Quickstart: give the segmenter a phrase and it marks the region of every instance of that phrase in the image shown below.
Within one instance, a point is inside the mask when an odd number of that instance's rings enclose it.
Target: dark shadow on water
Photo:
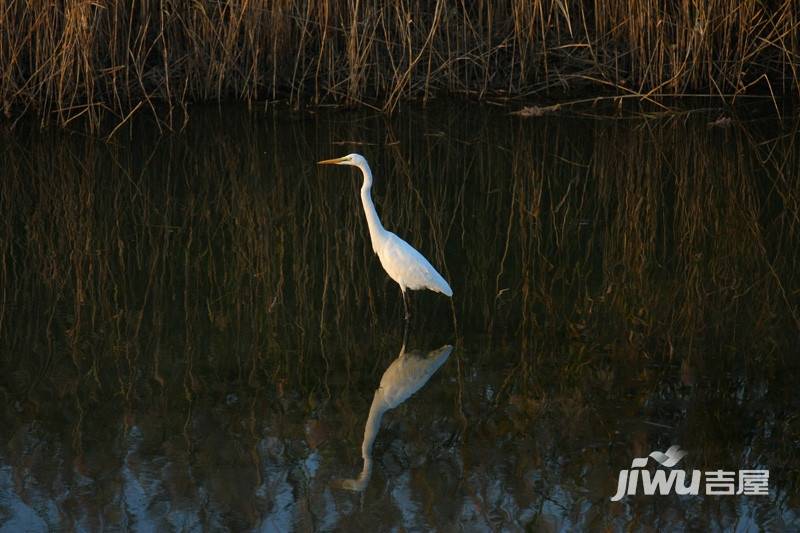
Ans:
[[[433,105],[388,116],[358,111],[308,114],[249,112],[240,108],[194,110],[186,131],[159,136],[151,124],[136,121],[110,143],[63,131],[20,128],[0,141],[0,522],[12,529],[332,530],[336,529],[477,530],[798,529],[800,413],[800,172],[800,121],[785,114],[783,122],[736,116],[725,129],[708,125],[719,117],[691,111],[681,115],[550,116],[523,120],[491,107]],[[403,326],[400,293],[372,252],[358,197],[359,177],[321,172],[314,163],[333,153],[364,152],[375,172],[374,199],[382,220],[438,266],[455,291],[453,301],[425,291],[414,294],[411,347],[455,346],[429,386],[402,405],[373,392],[384,374],[394,376]],[[682,468],[704,470],[770,469],[769,496],[631,496],[612,503],[619,472],[636,459],[675,445],[686,451]],[[372,478],[360,494],[335,488],[330,481],[356,475],[373,427]],[[399,361],[429,361],[406,353]],[[394,406],[377,428],[378,413]]]

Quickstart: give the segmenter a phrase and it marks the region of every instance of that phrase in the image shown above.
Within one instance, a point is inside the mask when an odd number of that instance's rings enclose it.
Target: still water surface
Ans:
[[[184,132],[162,132],[144,120],[106,143],[84,135],[22,127],[2,134],[0,348],[0,521],[3,530],[390,530],[522,530],[629,529],[796,530],[800,527],[800,401],[797,394],[800,310],[800,137],[797,121],[745,117],[726,128],[709,127],[716,113],[592,118],[581,114],[521,119],[500,108],[459,105],[405,110],[394,117],[347,111],[304,113],[195,109]],[[453,301],[431,293],[412,293],[413,319],[405,331],[401,296],[372,253],[358,197],[360,177],[352,168],[317,168],[315,160],[362,152],[375,171],[374,199],[385,226],[418,247],[452,284]],[[770,469],[768,496],[633,495],[612,503],[619,474],[633,459],[677,444],[689,453],[676,468],[707,470]]]

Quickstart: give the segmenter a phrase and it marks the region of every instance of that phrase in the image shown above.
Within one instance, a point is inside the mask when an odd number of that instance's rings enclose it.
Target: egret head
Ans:
[[[345,156],[339,158],[320,161],[319,160],[318,164],[323,165],[348,165],[353,166],[362,167],[366,165],[366,159],[358,153],[352,153]]]

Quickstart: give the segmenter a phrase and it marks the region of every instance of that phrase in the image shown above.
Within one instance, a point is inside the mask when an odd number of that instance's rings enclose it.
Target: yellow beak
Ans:
[[[346,157],[342,157],[338,158],[320,161],[316,164],[323,165],[327,165],[338,164],[343,161]]]

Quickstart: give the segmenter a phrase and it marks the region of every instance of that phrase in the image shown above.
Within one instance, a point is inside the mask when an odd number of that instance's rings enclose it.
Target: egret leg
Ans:
[[[408,300],[405,290],[401,290],[403,298],[405,313],[405,320],[408,320],[410,317],[410,310]]]

